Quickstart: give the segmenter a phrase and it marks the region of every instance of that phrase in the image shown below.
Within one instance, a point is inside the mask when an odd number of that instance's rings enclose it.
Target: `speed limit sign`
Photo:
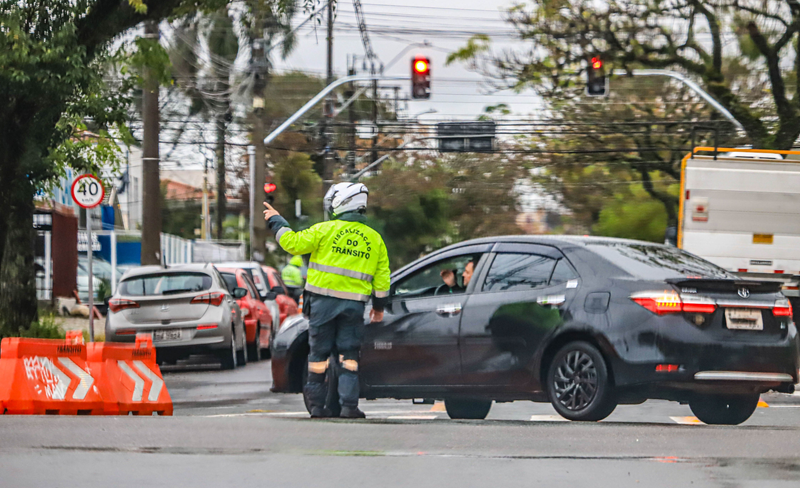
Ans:
[[[80,207],[88,209],[93,208],[100,204],[104,200],[105,191],[102,183],[96,176],[89,174],[84,174],[75,179],[71,188],[71,195],[73,199]]]

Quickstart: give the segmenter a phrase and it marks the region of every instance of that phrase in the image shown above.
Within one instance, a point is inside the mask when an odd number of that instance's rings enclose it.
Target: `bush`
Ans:
[[[29,329],[20,332],[20,337],[33,338],[60,339],[65,338],[65,332],[62,330],[60,322],[57,318],[56,315],[51,313],[51,314],[40,316],[38,321],[33,322]]]

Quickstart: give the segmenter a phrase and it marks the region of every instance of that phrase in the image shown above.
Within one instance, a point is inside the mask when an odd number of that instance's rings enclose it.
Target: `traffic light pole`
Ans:
[[[352,82],[381,81],[406,81],[410,80],[410,76],[404,75],[391,76],[371,75],[354,75],[341,78],[331,83],[316,95],[278,127],[269,134],[264,140],[265,145],[269,144],[302,116],[321,101],[332,91],[336,88],[344,84]]]
[[[680,73],[669,70],[655,69],[635,69],[630,72],[623,70],[614,70],[613,74],[617,76],[625,76],[629,75],[636,76],[666,76],[679,81],[696,93],[733,124],[739,130],[744,132],[744,129],[740,122],[722,105],[696,83],[687,77]]]

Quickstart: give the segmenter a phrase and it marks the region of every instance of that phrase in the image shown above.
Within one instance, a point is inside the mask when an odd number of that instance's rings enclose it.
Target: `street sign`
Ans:
[[[71,194],[74,201],[81,207],[88,210],[97,206],[104,200],[105,192],[102,182],[96,177],[90,174],[84,174],[76,178],[73,183],[71,190]],[[93,265],[93,250],[91,246],[87,246],[88,276],[88,296],[90,340],[94,343],[94,317],[95,313],[94,306]],[[92,243],[91,212],[86,211],[86,221],[87,243]]]
[[[440,152],[493,152],[496,129],[496,123],[492,121],[478,121],[476,122],[449,122],[437,124],[437,134]]]
[[[74,201],[81,207],[86,209],[93,208],[100,204],[104,200],[105,192],[102,182],[96,177],[90,174],[84,174],[76,178],[73,183],[71,190],[71,194]]]

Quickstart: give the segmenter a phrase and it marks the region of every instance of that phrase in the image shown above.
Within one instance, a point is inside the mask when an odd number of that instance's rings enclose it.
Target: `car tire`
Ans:
[[[564,418],[575,421],[599,421],[609,416],[617,406],[615,394],[605,359],[597,348],[588,342],[578,341],[566,344],[555,355],[548,369],[546,384],[547,393],[551,403],[557,412]]]
[[[327,387],[327,391],[325,405],[330,411],[333,417],[339,417],[341,410],[341,408],[338,391],[338,375],[336,371],[337,367],[333,366],[327,369],[326,374],[325,383]],[[308,374],[308,363],[307,359],[304,363],[302,374],[302,383],[304,386],[307,382]],[[304,404],[310,415],[311,412],[311,407],[304,390],[303,395]]]
[[[235,336],[233,332],[233,324],[230,343],[230,347],[220,351],[220,361],[221,369],[226,370],[234,370],[237,366],[237,356],[236,343]]]
[[[717,395],[699,394],[692,399],[689,404],[691,410],[697,418],[706,424],[713,425],[737,425],[742,423],[749,419],[756,409],[760,398],[760,394],[732,395]]]
[[[492,400],[470,399],[445,399],[445,408],[450,419],[465,419],[482,420],[486,418],[492,406]]]
[[[243,344],[241,348],[237,350],[237,367],[242,367],[247,365],[248,359],[248,349],[246,341],[246,336],[243,332]]]
[[[252,345],[248,344],[247,346],[248,350],[248,359],[252,362],[259,362],[262,358],[262,349],[260,346],[260,340],[261,326],[260,321],[257,325],[255,339],[254,343]]]

